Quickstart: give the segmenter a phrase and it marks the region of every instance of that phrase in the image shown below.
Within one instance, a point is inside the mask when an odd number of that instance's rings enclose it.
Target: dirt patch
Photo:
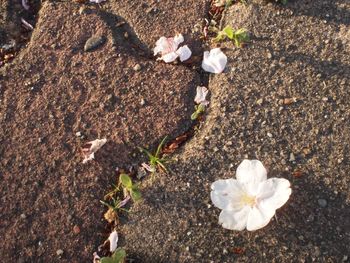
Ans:
[[[190,116],[192,112],[195,87],[200,84],[199,73],[181,65],[169,65],[151,60],[145,52],[143,40],[125,35],[131,27],[126,18],[91,6],[81,12],[82,5],[67,2],[45,1],[39,13],[39,20],[27,48],[23,50],[13,63],[1,69],[0,114],[1,129],[0,136],[0,168],[2,197],[0,234],[5,240],[0,249],[3,260],[22,262],[86,262],[91,260],[91,255],[105,239],[110,231],[102,219],[104,208],[99,202],[111,184],[115,182],[115,168],[135,165],[140,161],[136,146],[154,146],[166,135],[176,136],[187,130],[191,126]],[[83,166],[80,147],[87,141],[106,137],[109,141],[96,155],[95,160]],[[104,37],[106,42],[91,52],[84,52],[85,42],[93,35]],[[148,33],[155,40],[158,36],[149,29]],[[64,252],[59,258],[55,253],[59,250]],[[120,21],[127,22],[122,26],[117,26]],[[83,136],[77,137],[77,131]]]

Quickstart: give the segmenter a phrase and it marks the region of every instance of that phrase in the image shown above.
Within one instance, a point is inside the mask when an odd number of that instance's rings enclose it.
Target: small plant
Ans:
[[[125,250],[121,248],[117,248],[116,250],[111,257],[104,257],[99,260],[100,262],[101,263],[124,263],[126,258],[126,252]]]
[[[139,183],[134,184],[131,179],[129,175],[121,173],[119,179],[119,183],[122,187],[123,188],[124,196],[130,196],[134,202],[135,202],[141,199],[141,193],[139,189]]]
[[[199,116],[201,114],[204,112],[205,112],[205,106],[202,104],[198,104],[200,105],[196,105],[195,107],[195,111],[196,112],[192,113],[191,118],[191,120],[196,120]]]
[[[230,26],[229,25],[224,28],[224,29],[220,31],[216,28],[212,28],[212,30],[217,32],[217,36],[215,37],[213,41],[218,42],[223,41],[228,38],[229,39],[233,41],[236,47],[241,47],[243,43],[249,41],[249,36],[248,32],[244,29],[243,28],[236,30],[235,30]]]
[[[143,152],[148,156],[149,160],[150,171],[153,173],[155,172],[157,168],[160,168],[167,172],[167,167],[166,169],[165,163],[169,161],[168,159],[162,158],[160,157],[161,151],[164,145],[167,138],[167,135],[161,142],[158,146],[156,152],[153,154],[149,151],[143,148],[139,147],[140,151]]]

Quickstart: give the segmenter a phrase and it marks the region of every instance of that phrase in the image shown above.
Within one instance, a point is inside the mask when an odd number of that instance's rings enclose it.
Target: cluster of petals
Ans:
[[[89,161],[94,159],[94,155],[107,141],[107,139],[105,138],[103,139],[97,139],[93,141],[91,141],[87,143],[83,146],[82,151],[84,158],[83,162],[84,164]]]
[[[205,51],[204,54],[202,64],[202,68],[206,71],[212,73],[219,73],[223,72],[226,66],[227,62],[227,56],[222,52],[220,48],[214,48],[209,51]]]
[[[103,2],[107,0],[90,0],[90,3],[97,3],[98,4]]]
[[[261,228],[267,225],[275,214],[275,211],[286,203],[291,193],[290,183],[287,179],[279,178],[273,178],[267,179],[267,171],[261,162],[257,160],[244,160],[238,167],[236,173],[236,179],[219,180],[214,182],[211,187],[211,199],[215,206],[222,210],[219,216],[219,222],[224,228],[232,230],[244,230],[253,231]]]
[[[208,93],[209,92],[207,88],[203,86],[197,86],[195,100],[194,98],[195,103],[199,105],[206,106],[209,104],[209,101],[206,100],[206,97]]]
[[[182,63],[184,61],[188,59],[189,59],[192,54],[192,53],[188,46],[186,45],[182,46],[178,48],[179,45],[183,42],[184,42],[184,38],[182,34],[179,34],[174,37],[168,38],[167,38],[163,36],[156,42],[156,46],[153,51],[154,51],[154,56],[161,55],[157,60],[162,60],[167,63],[168,63],[175,61],[178,57]]]

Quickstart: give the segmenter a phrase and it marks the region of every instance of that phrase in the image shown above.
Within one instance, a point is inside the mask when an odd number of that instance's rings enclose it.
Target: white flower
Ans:
[[[179,57],[179,58],[181,62],[186,60],[190,57],[192,53],[188,46],[186,45],[183,46],[179,48],[177,47],[184,41],[184,37],[183,38],[182,34],[179,34],[172,38],[161,37],[156,43],[156,46],[153,51],[154,51],[154,56],[158,55],[159,54],[162,56],[156,60],[162,60],[167,63],[171,62],[175,60]]]
[[[207,106],[209,103],[210,102],[206,100],[206,97],[208,93],[209,92],[207,88],[203,86],[197,86],[196,94],[195,99],[194,98],[195,103],[200,104],[204,106]]]
[[[110,243],[110,252],[114,253],[113,252],[117,249],[118,236],[118,233],[114,230],[110,235],[108,239]]]
[[[215,206],[222,209],[219,218],[219,222],[224,228],[232,230],[244,230],[245,228],[249,231],[253,231],[266,226],[274,215],[276,210],[285,204],[291,193],[290,183],[287,179],[273,178],[267,179],[267,174],[266,170],[261,162],[257,160],[244,160],[238,167],[236,173],[236,179],[219,180],[213,183],[211,187],[211,199]]]
[[[202,63],[202,68],[206,71],[212,73],[221,73],[224,69],[227,63],[227,56],[219,49],[221,48],[217,48],[210,50],[210,52],[206,51],[204,53],[204,57]]]
[[[83,146],[82,150],[84,157],[83,163],[85,163],[93,159],[94,159],[94,153],[100,149],[107,141],[107,139],[96,139],[96,140],[88,142]]]

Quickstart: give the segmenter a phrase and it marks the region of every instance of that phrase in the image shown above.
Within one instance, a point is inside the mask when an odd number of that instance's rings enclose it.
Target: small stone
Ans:
[[[106,40],[104,36],[93,36],[87,40],[84,47],[84,51],[86,52],[95,50],[97,48],[102,45],[105,41]]]
[[[85,6],[81,6],[79,9],[79,14],[81,15],[87,13],[86,10],[87,12],[87,8]]]
[[[146,101],[142,98],[140,102],[141,107],[142,106],[145,105]]]
[[[134,71],[140,71],[141,69],[141,65],[139,64],[137,64],[133,67]]]
[[[323,199],[318,199],[318,202],[319,206],[323,207],[324,209],[327,205],[327,200]]]
[[[62,256],[64,252],[62,249],[58,249],[56,252],[57,256]]]
[[[75,133],[76,137],[81,137],[81,135],[82,135],[80,131],[79,131]]]
[[[124,34],[124,38],[127,38],[125,39],[129,38],[129,36],[128,32],[125,32]]]
[[[42,138],[38,138],[38,142],[41,143],[42,142]]]
[[[75,225],[73,228],[73,233],[75,234],[79,234],[80,233],[80,229],[79,226]]]
[[[327,97],[323,97],[322,100],[322,101],[327,102],[328,100],[328,98]]]
[[[293,153],[290,153],[289,161],[291,162],[295,161],[295,157]]]
[[[274,136],[272,134],[268,132],[267,135],[270,139],[271,138]]]
[[[267,54],[267,58],[270,59],[272,58],[272,55],[269,51]]]
[[[259,98],[261,99],[258,99],[256,103],[259,105],[261,105],[263,102],[263,98]]]
[[[23,213],[19,216],[23,219],[26,219],[26,215]]]

